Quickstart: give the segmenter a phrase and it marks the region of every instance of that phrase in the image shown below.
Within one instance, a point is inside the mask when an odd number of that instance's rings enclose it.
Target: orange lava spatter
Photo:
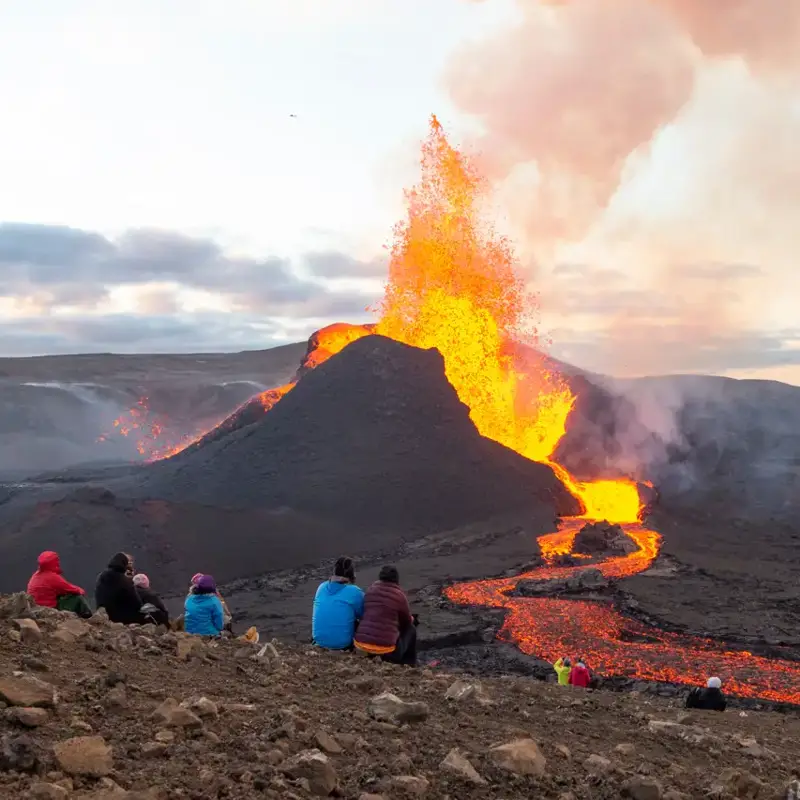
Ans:
[[[487,186],[469,159],[450,145],[437,119],[432,116],[429,136],[422,145],[421,181],[406,194],[408,217],[396,226],[385,294],[379,305],[380,319],[374,328],[336,324],[317,332],[302,367],[314,369],[356,339],[374,332],[422,349],[437,348],[443,356],[446,374],[479,432],[532,460],[549,464],[567,489],[581,502],[582,515],[562,522],[560,529],[537,540],[547,565],[518,576],[453,584],[444,593],[454,603],[508,609],[501,635],[514,641],[524,651],[552,660],[567,654],[582,655],[598,673],[696,684],[712,673],[724,678],[727,690],[739,695],[800,704],[800,664],[759,658],[747,652],[731,651],[710,640],[662,632],[624,617],[605,604],[548,598],[524,598],[509,595],[519,581],[565,578],[592,567],[613,581],[647,570],[659,554],[661,536],[641,524],[642,503],[636,483],[628,479],[580,481],[552,459],[577,399],[569,385],[545,357],[537,375],[520,375],[515,366],[512,343],[536,344],[535,299],[527,290],[507,240],[497,235],[481,214]],[[553,559],[571,552],[576,533],[588,519],[619,523],[638,546],[635,552],[598,562],[559,567]],[[267,411],[294,387],[292,382],[258,396]]]

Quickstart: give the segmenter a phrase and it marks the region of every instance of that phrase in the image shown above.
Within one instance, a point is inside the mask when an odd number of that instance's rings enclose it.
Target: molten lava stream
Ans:
[[[583,656],[598,673],[608,676],[619,676],[657,681],[699,684],[712,674],[721,676],[729,692],[743,697],[762,698],[776,702],[800,704],[800,664],[763,658],[744,651],[733,651],[710,639],[664,632],[627,618],[602,603],[550,598],[508,597],[519,581],[567,577],[587,568],[597,568],[608,578],[620,578],[636,574],[647,568],[658,555],[660,535],[638,523],[626,523],[621,527],[640,546],[636,552],[597,564],[568,567],[542,567],[514,577],[457,584],[445,590],[445,595],[454,603],[508,609],[508,614],[499,635],[514,642],[523,652],[553,661],[564,655]],[[563,530],[540,537],[539,543],[545,558],[568,553],[584,518],[568,519]]]

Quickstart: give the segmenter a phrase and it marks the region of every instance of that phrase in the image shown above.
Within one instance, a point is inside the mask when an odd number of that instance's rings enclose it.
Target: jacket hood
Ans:
[[[336,581],[332,579],[327,581],[325,585],[327,593],[332,594],[336,594],[340,592],[344,587],[350,585],[350,582]]]
[[[112,557],[108,563],[108,568],[124,572],[129,566],[129,561],[128,557],[125,553],[119,552]]]
[[[59,573],[61,572],[60,559],[57,553],[53,551],[46,551],[41,553],[38,558],[38,562],[39,569],[43,572],[54,572]]]

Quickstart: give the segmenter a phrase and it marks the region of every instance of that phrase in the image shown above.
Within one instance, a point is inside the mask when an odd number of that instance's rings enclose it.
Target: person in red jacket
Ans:
[[[590,685],[591,677],[590,673],[583,659],[579,659],[578,661],[572,669],[569,676],[569,684],[575,686],[586,688]]]
[[[355,634],[354,645],[357,649],[370,655],[380,656],[384,661],[416,667],[417,660],[416,645],[416,617],[411,614],[407,596],[399,585],[399,574],[396,567],[387,565],[381,568],[378,581],[372,584],[364,594],[364,610]]]
[[[44,551],[38,558],[38,568],[29,581],[27,588],[27,593],[32,596],[37,605],[47,607],[73,611],[83,617],[91,616],[92,612],[85,599],[85,591],[80,587],[70,583],[64,579],[58,554],[53,551]]]

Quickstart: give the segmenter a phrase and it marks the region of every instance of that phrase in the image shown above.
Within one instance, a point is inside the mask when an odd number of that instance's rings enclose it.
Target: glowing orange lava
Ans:
[[[730,651],[709,640],[665,633],[624,618],[607,605],[583,601],[512,597],[508,594],[520,580],[541,580],[570,576],[583,569],[597,568],[609,579],[623,579],[647,569],[658,555],[661,537],[641,524],[642,502],[635,482],[628,480],[579,481],[552,459],[576,400],[570,386],[545,358],[538,375],[522,377],[515,366],[512,343],[536,344],[535,299],[528,293],[507,240],[497,235],[481,214],[487,186],[470,161],[449,144],[438,121],[433,116],[429,136],[422,145],[421,181],[407,193],[408,217],[396,227],[388,279],[377,325],[372,328],[339,324],[320,330],[312,339],[302,368],[313,369],[359,337],[377,333],[419,348],[437,348],[444,357],[446,376],[466,405],[479,432],[532,460],[549,464],[564,485],[580,502],[584,512],[538,542],[548,565],[516,577],[468,582],[449,587],[444,594],[455,603],[508,609],[501,634],[515,641],[523,651],[553,660],[563,654],[584,655],[597,672],[665,681],[698,682],[713,673],[725,678],[727,689],[738,694],[800,704],[800,664],[762,659],[745,652]],[[638,546],[635,552],[596,563],[565,567],[554,564],[554,557],[571,553],[574,536],[587,519],[619,523]],[[294,387],[291,383],[259,396],[267,411]],[[139,427],[122,422],[117,427],[124,434]]]

